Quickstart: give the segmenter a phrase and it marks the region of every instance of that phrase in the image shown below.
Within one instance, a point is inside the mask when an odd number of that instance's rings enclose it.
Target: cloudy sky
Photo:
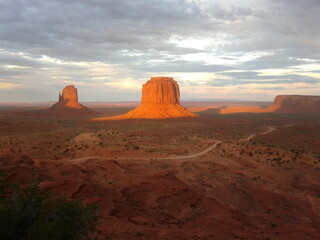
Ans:
[[[78,88],[80,101],[124,101],[140,99],[141,85],[152,76],[172,76],[177,80],[180,86],[182,100],[236,99],[245,100],[271,100],[278,94],[295,94],[320,95],[320,0],[126,0],[0,0],[0,102],[55,101],[59,91],[67,84],[74,84]]]

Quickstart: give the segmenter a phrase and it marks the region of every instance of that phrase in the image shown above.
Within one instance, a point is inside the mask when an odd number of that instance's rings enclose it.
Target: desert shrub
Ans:
[[[55,199],[51,198],[49,194],[39,189],[37,180],[35,180],[27,187],[23,188],[18,185],[8,184],[4,177],[0,177],[0,235],[3,240],[86,240],[92,239],[87,236],[93,232],[98,221],[97,208],[92,205],[85,205],[79,201],[62,198]]]
[[[135,145],[131,147],[133,148],[131,149],[138,150],[140,149],[140,147]]]

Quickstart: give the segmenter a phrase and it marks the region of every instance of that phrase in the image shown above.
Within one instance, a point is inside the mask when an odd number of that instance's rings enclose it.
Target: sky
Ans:
[[[229,99],[267,101],[273,100],[276,95],[287,94],[320,95],[320,0],[164,0],[0,0],[0,102],[30,102],[53,101],[58,100],[58,93],[64,86],[72,84],[77,87],[80,101],[140,101],[142,84],[153,76],[171,76],[179,83],[182,100],[206,100]]]

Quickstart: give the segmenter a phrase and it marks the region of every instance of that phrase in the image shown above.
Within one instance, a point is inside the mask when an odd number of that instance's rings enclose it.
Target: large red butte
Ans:
[[[177,83],[173,78],[169,77],[153,77],[142,86],[142,92],[141,105],[133,110],[125,114],[113,117],[107,118],[99,118],[93,120],[101,120],[124,119],[131,119],[135,118],[144,119],[153,119],[172,118],[176,118],[197,117],[197,115],[190,112],[184,108],[180,104],[180,94],[179,87]]]

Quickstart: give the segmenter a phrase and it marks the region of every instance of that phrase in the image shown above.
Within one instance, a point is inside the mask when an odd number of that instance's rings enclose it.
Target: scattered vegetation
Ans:
[[[0,177],[0,235],[2,240],[89,240],[93,240],[89,236],[94,230],[98,220],[98,212],[97,207],[90,205],[85,205],[79,201],[73,200],[68,200],[64,198],[53,199],[48,193],[40,190],[38,186],[39,182],[35,177],[30,185],[23,187],[17,184],[9,184],[3,174]]]

